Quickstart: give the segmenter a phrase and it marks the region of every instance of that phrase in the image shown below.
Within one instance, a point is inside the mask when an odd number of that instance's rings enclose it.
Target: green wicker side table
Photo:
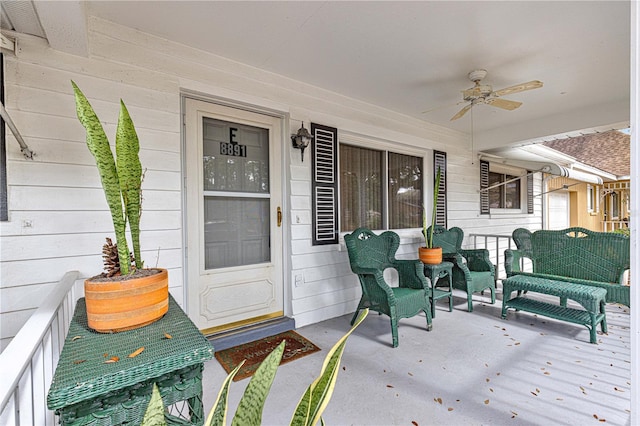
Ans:
[[[425,274],[431,281],[432,290],[431,299],[431,303],[432,317],[435,318],[435,302],[440,299],[449,297],[449,312],[451,312],[453,304],[452,289],[452,275],[453,263],[451,262],[444,261],[437,265],[427,264],[423,265]],[[447,276],[448,282],[448,286],[437,286],[439,279],[443,278]]]
[[[47,398],[47,407],[55,411],[63,425],[98,425],[141,424],[155,382],[158,386],[165,405],[170,408],[170,414],[165,414],[168,424],[184,424],[203,425],[205,415],[202,402],[202,372],[204,362],[213,357],[213,347],[170,296],[168,313],[161,319],[150,325],[134,330],[111,334],[100,334],[88,329],[84,297],[78,301]],[[130,358],[139,348],[145,348],[138,355]]]

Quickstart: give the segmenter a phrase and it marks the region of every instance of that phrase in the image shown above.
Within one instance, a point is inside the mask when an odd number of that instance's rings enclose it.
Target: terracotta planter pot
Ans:
[[[142,327],[160,319],[168,310],[168,276],[167,269],[158,269],[159,273],[136,278],[118,281],[97,281],[85,280],[84,286],[87,315],[89,327],[97,332],[106,333],[124,331]]]
[[[423,247],[419,247],[419,258],[423,263],[428,264],[438,264],[442,262],[442,247],[429,248]]]

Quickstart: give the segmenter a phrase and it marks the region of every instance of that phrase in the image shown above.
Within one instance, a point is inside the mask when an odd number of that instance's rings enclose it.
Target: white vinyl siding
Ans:
[[[110,139],[115,135],[119,99],[125,100],[140,136],[142,166],[147,169],[143,183],[142,248],[146,266],[161,266],[169,269],[170,292],[184,306],[184,236],[181,94],[231,100],[290,115],[290,134],[295,134],[301,121],[325,123],[369,140],[399,141],[427,159],[433,149],[447,152],[447,226],[461,226],[466,233],[509,233],[516,227],[540,228],[540,215],[494,218],[479,215],[478,162],[472,163],[464,135],[314,87],[103,21],[89,18],[89,58],[56,52],[40,39],[29,37],[19,40],[20,56],[5,55],[6,107],[36,157],[33,161],[24,159],[11,135],[7,136],[8,221],[0,223],[0,294],[1,348],[5,345],[47,295],[47,290],[69,270],[80,270],[79,287],[83,279],[102,272],[101,249],[105,238],[114,232],[94,162],[86,146],[84,130],[77,119],[70,79],[74,80],[90,99]],[[312,235],[311,161],[300,162],[300,151],[292,148],[288,134],[283,141],[282,173],[284,182],[283,229],[285,244],[285,314],[294,317],[297,327],[353,312],[361,292],[356,276],[350,271],[346,250],[339,244],[313,246]],[[400,258],[415,258],[421,236],[419,229],[401,230]],[[425,181],[425,194],[430,193],[431,181]]]

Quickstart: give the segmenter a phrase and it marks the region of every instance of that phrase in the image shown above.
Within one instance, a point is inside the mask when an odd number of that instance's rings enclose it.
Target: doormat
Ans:
[[[281,365],[292,361],[320,350],[316,345],[294,331],[287,331],[282,333],[220,351],[215,353],[215,356],[227,373],[229,373],[246,358],[246,360],[243,366],[234,377],[233,381],[238,381],[253,375],[263,360],[284,340],[286,340],[284,352],[280,363]]]

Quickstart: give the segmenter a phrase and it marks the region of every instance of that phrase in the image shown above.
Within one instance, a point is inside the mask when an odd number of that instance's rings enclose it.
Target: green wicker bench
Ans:
[[[630,241],[628,237],[621,234],[589,231],[591,230],[576,227],[558,231],[542,230],[531,232],[520,227],[513,232],[513,239],[517,246],[517,250],[505,250],[505,268],[507,276],[521,275],[544,278],[556,281],[597,287],[606,289],[606,303],[612,302],[630,306],[630,288],[624,281],[624,272],[630,268]],[[530,258],[532,265],[532,272],[522,271],[521,259]]]
[[[540,277],[521,275],[514,275],[503,281],[503,295],[502,318],[506,320],[508,308],[530,312],[552,318],[586,326],[590,332],[590,343],[597,343],[596,332],[597,325],[600,324],[603,333],[607,333],[606,315],[605,311],[606,289],[599,287],[554,280]],[[557,305],[552,303],[521,296],[522,291],[540,293],[560,297],[561,303]],[[580,304],[584,309],[571,308],[566,306],[566,299],[573,300]],[[518,293],[517,297],[511,298],[513,291]]]

